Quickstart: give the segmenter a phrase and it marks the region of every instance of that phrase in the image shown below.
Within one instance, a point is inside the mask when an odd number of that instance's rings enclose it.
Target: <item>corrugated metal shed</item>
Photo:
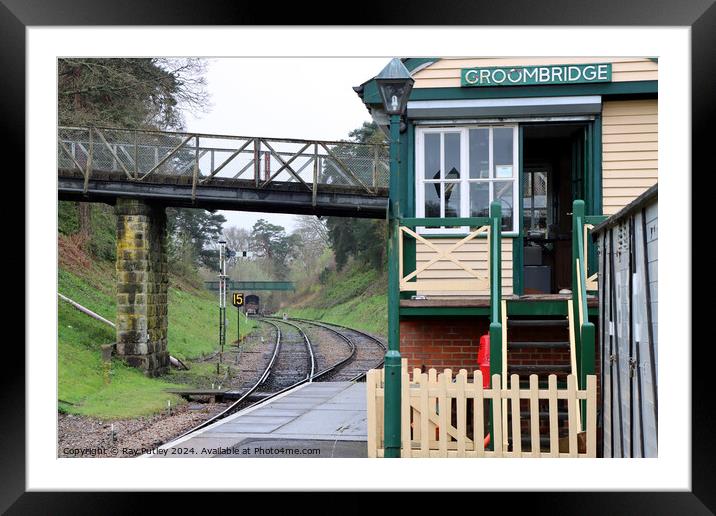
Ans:
[[[655,185],[617,213],[595,228],[592,233],[597,244],[599,263],[600,340],[603,453],[603,457],[657,457],[658,401],[657,380],[658,360],[657,316],[658,296],[658,185]]]

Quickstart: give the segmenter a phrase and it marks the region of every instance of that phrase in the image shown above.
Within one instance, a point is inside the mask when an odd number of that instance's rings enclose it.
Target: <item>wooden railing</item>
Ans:
[[[573,204],[572,281],[572,302],[570,307],[572,323],[570,339],[575,342],[576,357],[579,385],[582,389],[586,384],[587,376],[594,373],[595,363],[595,325],[588,320],[588,300],[587,291],[591,290],[592,282],[596,287],[597,275],[587,278],[587,258],[589,251],[587,236],[588,229],[606,217],[600,216],[586,216],[585,211],[585,203],[581,200],[575,200]],[[583,414],[582,419],[583,426],[585,422]]]
[[[503,388],[500,375],[492,375],[492,388],[483,388],[482,373],[477,369],[469,379],[467,370],[461,369],[455,377],[449,368],[438,374],[434,368],[425,373],[415,368],[410,378],[405,360],[402,368],[401,391],[401,457],[520,457],[551,458],[572,457],[589,458],[596,457],[596,405],[597,395],[596,376],[588,375],[585,389],[578,389],[576,375],[567,376],[567,389],[558,389],[556,375],[549,375],[547,389],[539,387],[537,375],[531,375],[528,389],[521,389],[518,375],[511,375],[509,388]],[[384,371],[373,369],[367,374],[368,457],[383,457],[383,419]],[[559,438],[558,406],[559,402],[567,404],[567,437]],[[529,451],[522,448],[522,421],[529,422]],[[580,432],[579,401],[586,403],[586,432]],[[547,406],[547,426],[541,424],[540,401]],[[529,417],[522,418],[521,407],[523,399],[528,406]],[[502,421],[507,421],[504,412],[509,410],[510,428]],[[493,421],[492,432],[485,426],[489,418]],[[549,443],[544,452],[541,444],[544,439]],[[512,442],[510,447],[504,446],[507,441]]]
[[[433,291],[453,291],[490,290],[490,277],[470,267],[453,254],[462,246],[481,235],[486,236],[489,250],[490,238],[490,219],[485,217],[467,218],[405,218],[400,221],[398,246],[400,259],[399,266],[400,290],[428,292]],[[433,226],[462,227],[477,227],[463,238],[445,250],[441,249],[425,237],[416,232],[416,227],[430,227]],[[435,253],[434,257],[406,275],[404,271],[404,239],[405,235],[426,246]],[[450,261],[468,274],[469,278],[446,280],[432,280],[418,279],[419,275],[441,261]]]

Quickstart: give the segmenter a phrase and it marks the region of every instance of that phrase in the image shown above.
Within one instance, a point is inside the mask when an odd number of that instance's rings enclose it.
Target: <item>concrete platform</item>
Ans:
[[[367,457],[367,434],[366,389],[365,383],[343,382],[321,382],[305,384],[292,391],[224,419],[192,435],[161,447],[161,452],[153,456],[174,458],[183,457],[259,457],[276,458]]]

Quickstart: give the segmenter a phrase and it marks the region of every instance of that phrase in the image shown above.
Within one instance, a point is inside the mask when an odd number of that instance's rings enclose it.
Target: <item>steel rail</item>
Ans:
[[[254,393],[257,388],[264,383],[270,374],[279,352],[280,348],[282,334],[280,328],[269,321],[264,321],[268,324],[272,325],[276,330],[276,341],[271,359],[259,378],[256,383],[252,386],[238,399],[228,407],[219,413],[213,416],[180,435],[172,439],[173,442],[197,431],[231,414],[236,407]]]
[[[270,375],[277,357],[280,351],[281,338],[282,334],[279,326],[273,322],[261,318],[262,321],[273,326],[277,332],[277,338],[272,357],[269,363],[256,383],[251,387],[238,399],[222,411],[170,441],[173,442],[197,431],[226,417],[234,412],[237,406],[243,402],[250,396],[267,380]],[[310,357],[310,368],[305,378],[273,393],[241,409],[244,410],[273,398],[287,391],[295,388],[305,383],[309,383],[313,381],[315,370],[315,358],[310,340],[299,326],[285,321],[281,321],[297,329],[303,338]]]
[[[355,357],[356,351],[356,345],[350,338],[334,329],[315,321],[302,319],[290,318],[291,321],[300,321],[300,322],[324,328],[335,333],[349,345],[351,352],[348,356],[331,365],[319,372],[313,375],[313,380],[316,380],[334,371],[342,366]],[[280,320],[287,323],[285,320],[277,318],[267,317],[268,319]]]
[[[308,382],[310,383],[314,378],[316,362],[315,364],[315,358],[310,340],[306,334],[301,327],[296,324],[286,321],[282,319],[274,318],[269,319],[277,320],[283,323],[293,327],[297,329],[303,338],[310,357],[310,368],[305,379],[300,382],[298,382],[291,387],[297,386],[301,383]],[[267,320],[271,324],[276,324]]]
[[[352,340],[344,334],[320,322],[302,319],[292,319],[292,321],[298,321],[326,328],[334,332],[351,344],[351,355],[330,366],[322,371],[315,373],[315,360],[310,341],[304,331],[296,324],[279,318],[269,317],[256,318],[273,326],[277,332],[277,340],[271,360],[259,379],[249,390],[227,408],[203,422],[171,440],[169,444],[200,430],[236,412],[240,412],[264,403],[290,390],[327,374],[340,367],[354,357],[356,347]],[[311,359],[312,366],[310,371],[305,378],[291,385],[272,393],[265,397],[237,411],[234,409],[243,402],[263,384],[269,376],[279,352],[282,333],[280,327],[272,321],[279,321],[294,327],[298,329],[307,345]],[[377,343],[384,351],[387,347],[378,339],[362,331],[338,324],[328,323],[332,326],[349,330],[359,334]],[[366,375],[368,371],[363,371],[348,381],[358,381]],[[384,361],[382,358],[376,367],[381,367]]]
[[[304,322],[320,326],[333,331],[340,335],[346,339],[351,340],[351,338],[329,326],[333,326],[352,331],[361,335],[376,343],[383,351],[387,350],[385,344],[375,337],[357,329],[334,323],[323,323],[315,321],[297,318],[291,319],[293,320]],[[353,377],[349,381],[358,381],[367,375],[367,370]],[[384,363],[384,358],[382,355],[380,360],[375,367],[378,368],[382,367]]]

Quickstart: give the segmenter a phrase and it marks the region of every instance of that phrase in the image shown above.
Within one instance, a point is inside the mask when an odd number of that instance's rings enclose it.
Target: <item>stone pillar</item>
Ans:
[[[118,198],[116,203],[117,225],[117,248],[116,259],[117,281],[117,317],[116,321],[117,353],[131,365],[142,369],[147,376],[159,376],[169,369],[169,354],[167,350],[167,328],[168,324],[167,299],[168,287],[166,229],[166,214],[164,208],[133,199]]]

